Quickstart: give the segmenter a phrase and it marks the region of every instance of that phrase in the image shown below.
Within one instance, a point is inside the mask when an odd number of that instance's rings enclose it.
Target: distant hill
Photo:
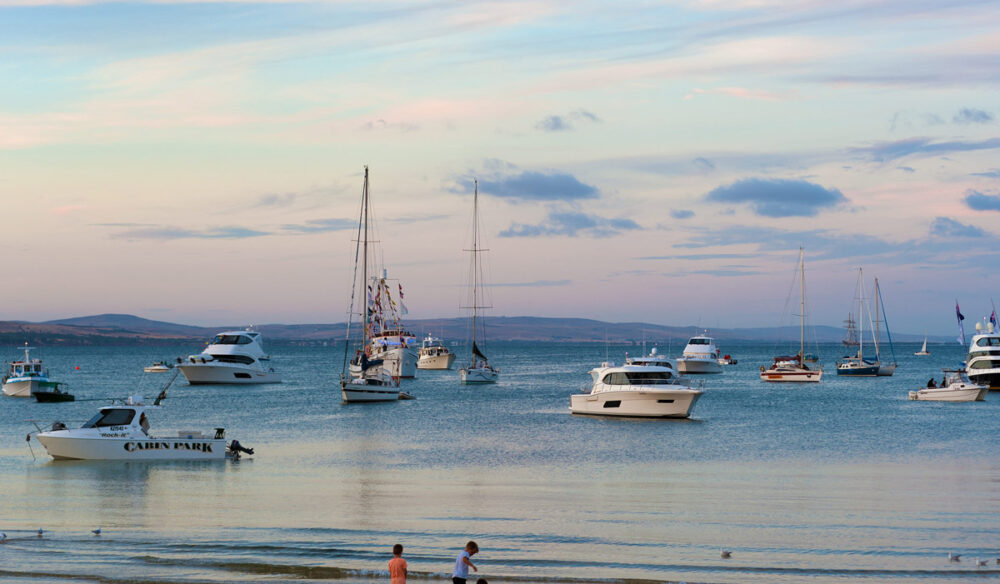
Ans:
[[[103,314],[35,323],[16,321],[0,322],[0,345],[19,345],[25,342],[50,345],[200,344],[222,330],[242,330],[245,326],[200,327],[152,320],[126,314]],[[682,342],[704,329],[692,326],[680,327],[636,322],[610,323],[591,319],[575,318],[511,317],[485,317],[488,338],[497,341],[589,342],[597,343]],[[345,337],[346,323],[326,324],[263,324],[255,327],[264,334],[266,343],[315,343],[341,340]],[[783,341],[798,340],[799,327],[783,327],[728,329],[710,329],[708,333],[721,341]],[[410,320],[406,322],[406,329],[419,337],[428,333],[450,340],[463,340],[467,337],[468,319],[461,318]],[[844,329],[836,327],[818,326],[807,329],[807,341],[812,342],[838,342],[844,337]],[[923,335],[896,335],[894,341],[922,341]],[[951,338],[931,338],[932,341],[949,342]]]

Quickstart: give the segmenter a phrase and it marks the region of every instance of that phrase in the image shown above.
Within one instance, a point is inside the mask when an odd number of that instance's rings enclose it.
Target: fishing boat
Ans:
[[[374,242],[370,234],[370,211],[369,170],[365,165],[364,181],[355,252],[355,263],[342,371],[340,378],[341,395],[343,403],[361,403],[393,401],[410,396],[399,391],[399,376],[392,375],[384,366],[384,360],[374,354],[384,355],[388,352],[373,347],[371,339],[382,331],[383,312],[377,311],[375,291],[369,292],[369,270],[375,260]],[[361,336],[356,347],[351,344],[351,329],[355,315],[360,316]],[[361,297],[360,314],[355,314],[355,299]],[[353,348],[354,355],[349,354]]]
[[[133,396],[112,405],[101,407],[97,414],[79,428],[68,428],[63,422],[55,422],[45,431],[36,423],[37,432],[32,432],[43,446],[51,457],[57,460],[115,460],[138,461],[180,460],[222,460],[228,456],[237,458],[240,453],[253,454],[253,450],[245,448],[235,440],[227,447],[224,428],[216,428],[212,431],[184,430],[160,433],[152,432],[147,414],[158,410],[166,394],[166,385],[151,406],[140,396]]]
[[[972,382],[986,386],[991,390],[1000,390],[1000,333],[992,322],[977,322],[975,327],[976,331],[971,340],[965,362],[965,371]]]
[[[687,418],[703,391],[678,384],[674,371],[668,368],[649,365],[630,365],[618,366],[607,362],[591,371],[592,384],[581,393],[571,395],[570,412],[576,414],[627,417],[656,418]]]
[[[914,391],[909,392],[909,399],[919,401],[942,401],[955,402],[984,401],[986,393],[990,390],[988,386],[975,383],[967,376],[964,370],[944,369],[945,377],[939,387],[927,387]]]
[[[872,361],[864,358],[864,317],[864,290],[862,270],[860,267],[859,272],[857,288],[859,295],[859,305],[858,352],[852,356],[846,356],[837,361],[836,372],[838,376],[873,377],[878,376],[880,365],[877,361]]]
[[[473,212],[472,223],[472,247],[469,251],[471,256],[470,267],[470,304],[464,308],[471,309],[471,321],[472,335],[471,352],[468,363],[459,370],[461,382],[467,384],[496,383],[499,376],[500,370],[490,365],[489,360],[480,345],[485,339],[485,330],[484,323],[478,317],[478,311],[492,306],[480,304],[483,300],[483,294],[480,289],[483,278],[480,254],[487,251],[481,247],[479,236],[478,201],[478,180],[474,184]]]
[[[49,383],[48,371],[43,368],[42,360],[30,357],[30,351],[35,349],[25,343],[23,359],[10,362],[5,376],[2,381],[2,394],[12,397],[30,397],[33,393]]]
[[[875,278],[874,282],[875,290],[874,298],[875,308],[875,315],[874,342],[876,361],[879,365],[877,376],[892,376],[897,367],[891,335],[885,312],[884,304],[881,293],[878,278]],[[890,350],[891,362],[883,359],[883,353],[881,350],[881,337],[880,324],[885,323],[885,329]]]
[[[800,342],[799,351],[794,355],[776,356],[768,367],[760,366],[760,379],[769,382],[817,382],[821,380],[823,371],[821,366],[813,370],[805,364],[804,340],[805,322],[805,288],[804,265],[804,250],[800,246],[799,255],[800,305]]]
[[[925,338],[922,345],[920,350],[914,353],[915,356],[929,356],[930,354],[927,348],[927,338],[925,334]]]
[[[419,369],[434,370],[446,370],[450,369],[456,357],[443,343],[441,339],[431,336],[429,333],[422,341],[418,356],[416,367]]]
[[[696,335],[689,340],[683,351],[682,356],[676,359],[678,372],[688,374],[713,374],[722,372],[722,367],[719,362],[720,352],[716,346],[713,338],[709,337],[706,330],[703,335]]]
[[[226,331],[217,334],[201,353],[189,356],[186,360],[181,360],[176,366],[191,385],[220,384],[256,384],[281,383],[281,377],[270,365],[270,356],[264,351],[262,335],[251,327],[242,330]]]

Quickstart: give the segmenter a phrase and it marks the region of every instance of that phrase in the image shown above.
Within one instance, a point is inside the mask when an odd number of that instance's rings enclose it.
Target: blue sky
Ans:
[[[0,0],[0,186],[8,219],[0,237],[7,252],[7,283],[0,318],[38,320],[113,311],[194,324],[339,321],[345,317],[363,166],[369,164],[382,258],[391,275],[403,282],[411,317],[460,316],[473,179],[478,179],[495,314],[581,317],[713,327],[785,325],[784,308],[800,244],[806,251],[810,321],[837,326],[853,307],[856,270],[879,277],[893,328],[913,333],[952,334],[955,299],[971,319],[988,315],[991,297],[1000,296],[996,249],[1000,239],[1000,5],[988,2],[781,2],[766,0],[647,2],[170,2]]]

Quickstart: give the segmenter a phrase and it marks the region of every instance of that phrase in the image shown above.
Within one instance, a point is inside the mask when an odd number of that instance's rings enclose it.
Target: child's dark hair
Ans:
[[[466,545],[466,549],[471,550],[478,552],[479,548],[478,548],[477,542],[469,540]]]
[[[488,584],[487,580],[484,578],[479,578],[476,583],[477,584]]]
[[[401,555],[403,551],[403,547],[402,545],[397,543],[393,547],[393,554],[396,555]]]

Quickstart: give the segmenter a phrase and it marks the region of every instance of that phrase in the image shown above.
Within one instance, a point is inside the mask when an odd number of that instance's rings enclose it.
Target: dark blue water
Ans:
[[[341,406],[337,384],[343,352],[333,348],[270,347],[285,384],[261,386],[188,386],[181,378],[170,391],[165,407],[152,416],[153,430],[226,426],[227,434],[256,449],[256,456],[236,463],[162,463],[52,462],[34,441],[34,460],[24,439],[34,419],[84,422],[103,401],[39,404],[24,399],[0,398],[0,526],[11,542],[0,547],[0,578],[22,580],[182,582],[335,580],[349,583],[383,581],[392,543],[402,543],[416,579],[444,577],[467,538],[479,541],[481,569],[491,582],[552,581],[838,582],[846,579],[963,581],[972,575],[997,578],[996,563],[980,568],[971,560],[1000,556],[1000,465],[995,460],[1000,393],[967,405],[911,402],[906,395],[963,358],[961,346],[931,346],[931,357],[912,357],[918,345],[896,347],[900,365],[894,378],[838,379],[832,366],[840,346],[820,346],[827,372],[820,384],[769,384],[758,381],[758,368],[786,347],[732,343],[719,347],[740,361],[720,375],[691,377],[707,391],[688,421],[643,421],[571,416],[568,396],[588,383],[588,370],[608,358],[621,362],[626,348],[571,344],[493,343],[491,356],[502,371],[497,386],[461,386],[455,372],[418,372],[418,379],[406,383],[416,401]],[[143,364],[197,351],[195,347],[165,348],[41,348],[54,380],[65,381],[80,400],[156,393],[165,376],[141,373]],[[948,562],[947,552],[964,553],[963,562]],[[732,549],[732,559],[719,558],[722,548]]]

